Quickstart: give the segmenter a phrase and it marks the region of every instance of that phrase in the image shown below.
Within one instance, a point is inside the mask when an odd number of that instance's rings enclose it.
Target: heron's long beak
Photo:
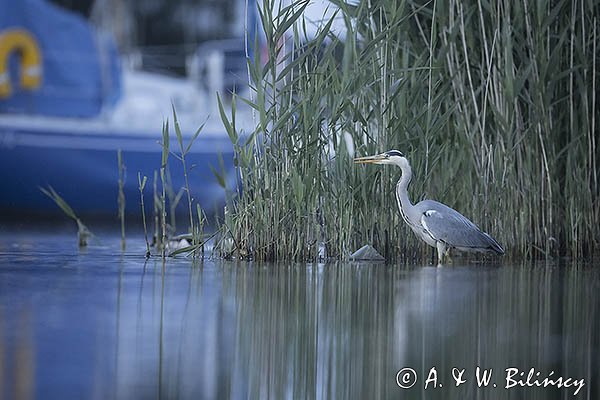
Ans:
[[[377,155],[364,157],[354,158],[354,163],[359,164],[374,163],[378,163],[383,160],[386,159],[385,154],[379,154]]]

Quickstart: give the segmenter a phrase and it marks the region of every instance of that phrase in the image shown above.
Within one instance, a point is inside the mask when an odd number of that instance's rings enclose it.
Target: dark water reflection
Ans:
[[[267,265],[214,261],[193,264],[188,260],[151,261],[144,265],[142,245],[129,245],[130,254],[119,255],[117,241],[77,251],[73,237],[45,236],[33,239],[0,237],[0,399],[56,398],[181,399],[302,399],[432,398],[437,399],[600,399],[600,266],[539,264],[494,266],[460,265],[445,268],[347,264],[315,265]],[[524,381],[532,367],[534,379],[569,377],[585,383],[575,397],[576,387],[506,388],[506,368],[518,368],[526,376],[513,376]],[[411,367],[419,378],[411,389],[400,389],[396,382],[398,370]],[[479,387],[474,374],[477,366],[493,372],[488,387]],[[456,388],[452,368],[465,369],[462,379],[467,381]]]

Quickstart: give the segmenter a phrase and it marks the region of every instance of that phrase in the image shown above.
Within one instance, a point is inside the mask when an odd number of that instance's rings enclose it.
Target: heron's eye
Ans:
[[[403,155],[402,153],[396,150],[392,150],[385,153],[388,158],[391,156],[402,157]]]

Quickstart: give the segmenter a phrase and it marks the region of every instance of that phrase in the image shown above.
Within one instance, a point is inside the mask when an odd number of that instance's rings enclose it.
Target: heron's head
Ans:
[[[404,155],[404,154],[397,150],[390,150],[383,153],[376,155],[364,157],[355,158],[354,163],[387,164],[396,165],[402,167],[408,166],[408,161]]]

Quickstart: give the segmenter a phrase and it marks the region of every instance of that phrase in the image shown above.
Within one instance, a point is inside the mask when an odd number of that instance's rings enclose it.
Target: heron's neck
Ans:
[[[408,186],[411,180],[412,176],[412,171],[410,166],[401,166],[402,175],[396,186],[396,195],[399,207],[404,210],[408,210],[413,206],[408,196]]]

